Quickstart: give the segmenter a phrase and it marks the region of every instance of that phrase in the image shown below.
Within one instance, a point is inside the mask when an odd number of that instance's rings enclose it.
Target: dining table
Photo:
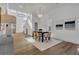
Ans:
[[[42,40],[41,38],[41,42],[44,42],[44,34],[48,33],[50,32],[39,32],[37,33],[41,34]]]

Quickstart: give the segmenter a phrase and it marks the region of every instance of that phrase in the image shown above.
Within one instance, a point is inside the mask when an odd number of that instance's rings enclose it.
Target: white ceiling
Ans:
[[[8,6],[8,8],[14,10],[26,13],[31,13],[36,16],[37,14],[41,12],[41,13],[45,15],[52,11],[54,10],[52,9],[55,9],[57,5],[56,3],[9,3]],[[7,3],[2,4],[1,2],[0,5],[0,6],[5,7],[7,7]]]
[[[8,8],[14,10],[26,13],[30,13],[36,17],[38,13],[39,15],[40,11],[44,16],[43,17],[47,14],[49,14],[49,12],[53,11],[54,8],[55,10],[56,6],[59,6],[55,3],[10,3],[8,4]],[[7,7],[7,6],[6,2],[5,4],[0,4],[0,6],[5,7]]]
[[[36,15],[36,14],[40,12],[46,15],[47,14],[48,14],[56,8],[60,6],[66,6],[64,5],[68,6],[72,6],[70,5],[75,6],[73,5],[78,6],[79,6],[79,4],[77,2],[76,4],[74,3],[70,4],[70,3],[63,4],[65,3],[60,4],[62,3],[9,3],[8,6],[8,8],[18,11],[20,11],[26,13],[31,13]],[[1,4],[3,3],[0,3],[0,6],[5,7],[8,5],[5,3]],[[41,11],[40,9],[41,7]]]
[[[44,14],[49,12],[55,8],[56,8],[57,4],[56,6],[56,3],[9,3],[8,6],[9,8],[15,10],[27,13],[35,13],[33,14],[41,12],[44,13]],[[5,4],[0,3],[0,6],[6,7],[7,6],[6,2]],[[40,10],[41,10],[41,11],[40,12]]]
[[[43,13],[47,13],[51,11],[53,11],[53,9],[57,8],[57,7],[62,5],[63,7],[63,5],[66,6],[64,5],[69,6],[75,6],[73,5],[77,6],[78,5],[79,7],[79,4],[77,3],[61,3],[63,4],[59,3],[61,4],[57,3],[9,3],[8,5],[10,9],[14,9],[15,10],[24,12],[29,13],[38,13],[40,10],[41,7],[41,12]],[[5,4],[4,3],[4,5],[5,5]]]
[[[10,5],[9,3],[9,8],[12,9],[19,11],[21,11],[27,13],[33,13],[33,14],[41,12],[45,14],[48,13],[48,12],[53,10],[56,6],[56,4],[54,3],[15,3],[17,4],[12,3]]]

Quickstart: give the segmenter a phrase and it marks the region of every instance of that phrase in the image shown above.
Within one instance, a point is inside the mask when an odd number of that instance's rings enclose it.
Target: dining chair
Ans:
[[[49,41],[51,38],[51,32],[48,32],[47,37]]]

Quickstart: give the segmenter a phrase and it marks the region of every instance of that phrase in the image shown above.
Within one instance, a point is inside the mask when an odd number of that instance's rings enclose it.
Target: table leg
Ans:
[[[42,32],[42,43],[44,41],[43,34]]]

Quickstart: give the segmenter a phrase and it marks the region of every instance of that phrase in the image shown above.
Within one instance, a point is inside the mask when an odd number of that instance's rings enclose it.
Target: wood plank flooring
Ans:
[[[14,54],[17,55],[73,55],[77,54],[77,51],[76,46],[78,45],[67,42],[64,42],[64,41],[61,43],[57,45],[46,50],[41,52],[42,51],[40,51],[36,48],[30,43],[28,41],[24,40],[24,34],[20,33],[16,33],[18,34],[14,34]]]

